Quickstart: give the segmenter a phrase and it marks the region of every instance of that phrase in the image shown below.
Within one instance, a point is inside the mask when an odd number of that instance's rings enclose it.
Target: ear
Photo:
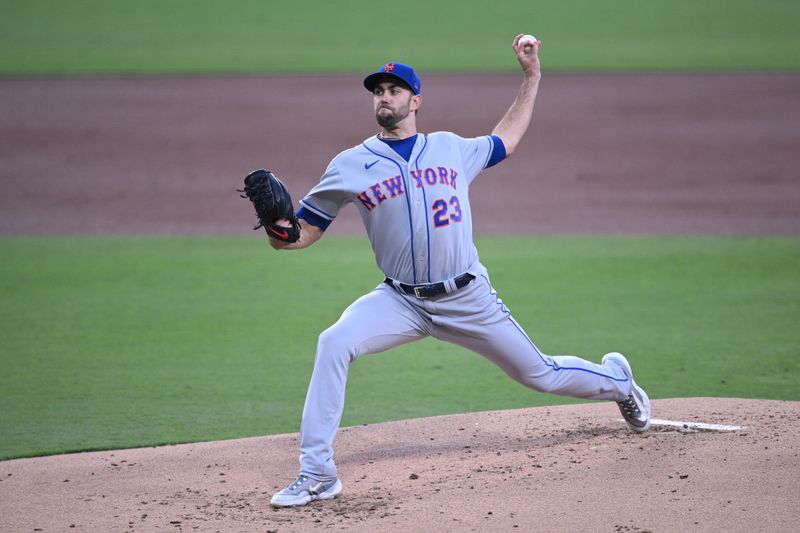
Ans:
[[[417,94],[414,94],[411,99],[410,106],[410,110],[414,111],[415,110],[419,109],[421,106],[422,100],[422,96]]]

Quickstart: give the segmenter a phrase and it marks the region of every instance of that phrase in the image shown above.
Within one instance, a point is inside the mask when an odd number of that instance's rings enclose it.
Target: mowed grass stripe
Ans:
[[[239,437],[297,431],[318,334],[335,321],[347,305],[382,281],[364,238],[330,237],[304,252],[273,252],[260,238],[118,237],[34,238],[8,237],[0,239],[0,366],[0,458]],[[631,357],[637,377],[653,397],[724,396],[800,400],[800,332],[800,240],[793,238],[534,238],[478,238],[479,251],[501,296],[534,341],[547,354],[577,354],[597,361],[606,351],[619,350]],[[478,355],[428,339],[353,364],[343,425],[449,413],[561,403],[569,399],[536,393],[515,383]]]
[[[312,0],[302,3],[241,0],[232,5],[224,2],[89,0],[62,1],[56,0],[5,0],[0,21],[0,73],[14,75],[83,74],[292,73],[365,72],[388,60],[411,63],[423,73],[437,71],[516,71],[518,67],[509,46],[515,33],[533,33],[544,42],[542,56],[546,70],[794,70],[800,67],[800,41],[795,23],[800,17],[800,3],[788,0],[757,2],[746,0],[675,0],[668,2],[561,0],[486,2],[478,0],[446,0],[435,2],[416,0],[378,6],[366,0],[339,2]]]

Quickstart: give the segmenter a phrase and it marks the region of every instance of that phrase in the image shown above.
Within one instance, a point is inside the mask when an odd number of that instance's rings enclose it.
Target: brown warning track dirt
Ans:
[[[655,417],[745,425],[740,433],[713,433],[658,426],[645,435],[629,434],[611,403],[459,415],[350,428],[340,431],[336,451],[346,492],[336,502],[317,502],[303,509],[270,510],[269,497],[296,475],[297,435],[19,460],[0,462],[0,530],[7,531],[634,531],[787,531],[800,529],[798,466],[799,403],[704,398],[655,401]],[[280,174],[297,200],[316,182],[332,156],[375,132],[368,95],[360,86],[360,76],[309,77],[0,79],[0,235],[159,234],[249,234],[253,211],[234,191],[249,170],[266,166]],[[546,75],[543,81],[531,131],[512,158],[481,176],[471,189],[476,232],[480,234],[657,234],[798,235],[800,231],[800,73],[768,74]],[[519,84],[517,75],[422,75],[425,85],[421,130],[452,130],[469,137],[488,133],[508,106]],[[364,233],[354,209],[348,209],[330,229],[333,234]]]
[[[658,426],[642,435],[630,433],[611,402],[455,415],[342,429],[338,438],[338,461],[345,492],[336,501],[315,502],[303,508],[272,510],[269,506],[270,495],[296,475],[297,434],[217,442],[6,461],[0,463],[0,526],[3,531],[366,531],[796,531],[798,527],[800,402],[785,402],[699,398],[654,401],[657,418],[746,426],[741,432],[724,433]]]
[[[376,132],[369,94],[362,88],[360,75],[321,77],[0,79],[0,234],[247,234],[254,215],[234,191],[251,168],[269,167],[285,180],[296,200],[308,191],[335,154]],[[544,75],[531,131],[513,157],[480,177],[471,190],[476,234],[796,234],[800,233],[800,127],[800,74],[736,74]],[[489,133],[518,91],[519,75],[424,75],[425,88],[420,124],[422,131],[451,130],[468,137]],[[364,233],[354,209],[348,209],[331,228],[330,233]]]

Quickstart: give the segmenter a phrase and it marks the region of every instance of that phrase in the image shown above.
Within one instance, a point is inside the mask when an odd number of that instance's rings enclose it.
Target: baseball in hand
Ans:
[[[521,37],[518,43],[519,46],[523,47],[524,53],[529,53],[533,47],[537,40],[533,35],[527,34]]]

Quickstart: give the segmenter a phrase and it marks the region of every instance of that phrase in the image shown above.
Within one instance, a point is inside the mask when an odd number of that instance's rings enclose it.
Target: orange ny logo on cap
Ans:
[[[395,64],[393,63],[388,63],[383,67],[384,72],[390,72],[395,69]]]

